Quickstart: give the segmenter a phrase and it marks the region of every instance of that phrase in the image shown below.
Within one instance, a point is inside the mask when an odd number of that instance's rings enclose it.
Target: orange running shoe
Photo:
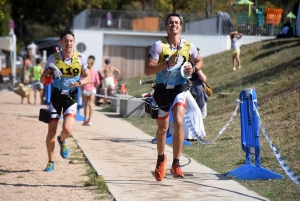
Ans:
[[[170,171],[174,178],[178,178],[179,177],[183,178],[185,177],[184,174],[181,169],[180,165],[177,163],[176,163],[171,167]]]
[[[164,161],[162,162],[157,162],[155,170],[155,179],[158,181],[160,181],[164,179],[166,173],[165,168],[166,163],[167,159],[167,155],[165,153],[164,156]]]

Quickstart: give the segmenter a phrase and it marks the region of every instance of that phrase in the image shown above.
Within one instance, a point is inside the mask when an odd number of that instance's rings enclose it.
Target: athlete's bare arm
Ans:
[[[194,67],[195,67],[199,70],[203,69],[204,65],[204,63],[201,55],[199,54],[195,61],[193,62],[195,63]]]
[[[178,55],[174,54],[168,59],[170,60],[163,62],[159,63],[156,60],[149,57],[146,63],[145,69],[145,73],[147,76],[155,74],[163,70],[169,66],[173,66],[177,63],[175,62]]]
[[[92,79],[91,78],[91,73],[90,69],[87,68],[85,71],[84,70],[82,74],[84,77],[81,81],[81,85],[83,85],[90,84]]]

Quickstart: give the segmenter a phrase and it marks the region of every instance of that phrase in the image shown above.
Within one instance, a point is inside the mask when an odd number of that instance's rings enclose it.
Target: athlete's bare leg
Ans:
[[[156,119],[156,120],[158,127],[156,134],[157,145],[157,149],[158,155],[160,155],[164,154],[165,145],[166,139],[166,133],[168,129],[169,123],[169,118],[165,118],[167,119],[160,120]]]
[[[47,150],[49,161],[54,161],[54,154],[55,144],[55,140],[58,122],[58,119],[53,119],[48,125],[48,133],[46,139],[46,144]]]
[[[180,157],[183,145],[184,138],[183,121],[183,117],[185,112],[185,108],[182,106],[175,106],[172,112],[173,114],[173,125],[174,129],[173,142],[173,158],[176,159],[180,159]]]

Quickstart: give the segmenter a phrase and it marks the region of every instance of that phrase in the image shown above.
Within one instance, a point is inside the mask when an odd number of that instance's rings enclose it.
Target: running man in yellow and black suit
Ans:
[[[203,65],[201,55],[199,55],[195,45],[180,37],[180,32],[182,28],[182,16],[176,13],[172,13],[167,16],[166,23],[167,37],[157,41],[152,45],[145,68],[145,74],[148,75],[156,74],[156,86],[154,94],[154,98],[159,108],[158,113],[158,117],[156,120],[158,127],[156,134],[158,158],[155,170],[155,176],[156,180],[161,181],[165,175],[165,165],[168,158],[164,152],[166,137],[166,132],[168,128],[169,120],[169,115],[170,107],[172,110],[174,131],[173,140],[173,161],[171,169],[171,172],[174,177],[184,177],[184,174],[181,169],[179,161],[182,149],[184,137],[183,124],[183,117],[185,113],[188,89],[186,77],[183,77],[181,71],[182,67],[185,75],[190,75],[197,70],[201,69]],[[182,65],[190,59],[194,62],[194,67],[189,64],[184,66]]]
[[[46,81],[45,76],[52,76],[53,82],[52,80],[53,89],[51,95],[51,102],[49,106],[50,113],[52,111],[51,121],[48,125],[48,132],[46,141],[48,156],[48,162],[45,171],[50,172],[54,171],[54,158],[55,138],[59,119],[63,111],[63,119],[62,130],[57,139],[60,145],[60,155],[64,158],[68,158],[69,154],[69,150],[65,141],[71,134],[75,120],[77,111],[77,103],[78,87],[88,84],[91,82],[90,70],[88,69],[87,58],[85,55],[73,50],[75,39],[74,34],[68,30],[61,34],[60,39],[60,43],[62,46],[62,51],[53,54],[49,56],[45,69],[40,79],[43,84]],[[61,73],[61,77],[57,77],[53,70],[51,63],[54,64]],[[84,78],[80,80],[81,73]]]

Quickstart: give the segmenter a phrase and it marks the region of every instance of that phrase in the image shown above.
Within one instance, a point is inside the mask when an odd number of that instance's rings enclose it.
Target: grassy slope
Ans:
[[[207,133],[206,139],[213,139],[227,122],[231,116],[234,110],[234,100],[239,97],[239,93],[244,89],[251,88],[255,89],[258,97],[259,113],[266,131],[275,146],[284,160],[295,174],[300,178],[300,167],[299,163],[300,159],[300,99],[299,87],[300,73],[300,39],[287,39],[283,40],[272,40],[260,42],[241,47],[241,53],[242,69],[233,72],[231,62],[231,50],[204,58],[205,65],[204,72],[208,78],[208,83],[212,86],[214,94],[208,102],[208,116],[204,121],[205,129]],[[203,164],[221,173],[225,173],[245,163],[245,154],[241,149],[239,113],[230,125],[219,139],[213,145],[200,145],[196,142],[190,147],[184,147],[183,153],[188,155]],[[300,196],[299,186],[293,183],[285,174],[275,157],[264,135],[260,131],[261,153],[261,166],[281,174],[286,178],[282,180],[254,181],[238,181],[247,187],[272,200],[298,200]],[[149,118],[128,118],[129,121],[149,134],[154,135],[156,128],[155,122]],[[127,82],[130,94],[134,95],[138,95],[150,89],[149,85],[138,86],[138,79],[150,80],[154,77],[142,77],[129,80]]]

